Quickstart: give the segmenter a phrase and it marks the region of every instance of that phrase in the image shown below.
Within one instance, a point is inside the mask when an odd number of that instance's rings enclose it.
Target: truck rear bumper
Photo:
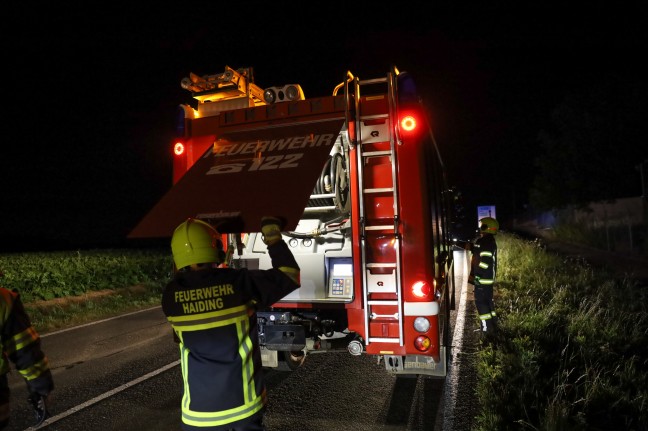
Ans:
[[[420,355],[394,356],[385,354],[384,359],[386,370],[392,374],[399,375],[424,375],[434,377],[445,377],[447,372],[446,346],[441,346],[440,351],[440,357],[439,361],[435,361],[432,357]]]

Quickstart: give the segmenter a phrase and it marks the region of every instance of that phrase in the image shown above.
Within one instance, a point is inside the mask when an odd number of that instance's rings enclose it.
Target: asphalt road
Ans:
[[[455,252],[457,282],[456,311],[452,313],[454,333],[449,374],[446,379],[393,377],[371,355],[353,356],[346,353],[311,354],[303,366],[294,372],[268,371],[267,378],[270,399],[266,419],[269,430],[330,431],[379,431],[383,430],[464,431],[470,429],[475,409],[472,394],[474,380],[473,353],[477,346],[471,292],[467,292],[465,252]],[[56,387],[52,397],[52,417],[38,429],[64,431],[118,430],[123,431],[178,431],[180,427],[180,403],[182,386],[177,347],[172,339],[171,330],[160,308],[151,309],[44,335],[43,346],[52,366]],[[31,430],[33,418],[24,383],[15,371],[10,377],[13,403],[10,430]]]

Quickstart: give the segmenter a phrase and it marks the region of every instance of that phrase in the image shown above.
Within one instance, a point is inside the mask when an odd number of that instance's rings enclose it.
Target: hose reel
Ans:
[[[314,188],[307,205],[306,212],[313,212],[318,211],[325,212],[334,211],[340,213],[347,213],[349,210],[349,181],[346,161],[343,154],[339,153],[335,153],[328,159]]]

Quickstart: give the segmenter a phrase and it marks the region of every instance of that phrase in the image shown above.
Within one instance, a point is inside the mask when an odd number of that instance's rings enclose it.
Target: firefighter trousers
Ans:
[[[481,330],[484,332],[488,332],[492,333],[496,330],[497,320],[493,298],[493,285],[475,285],[474,294],[475,304],[481,324]]]

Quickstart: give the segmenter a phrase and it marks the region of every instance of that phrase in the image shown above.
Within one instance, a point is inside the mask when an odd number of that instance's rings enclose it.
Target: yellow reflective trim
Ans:
[[[492,257],[493,255],[493,253],[489,251],[481,251],[480,253],[480,257]]]
[[[32,326],[25,330],[15,335],[6,341],[5,346],[5,352],[10,355],[17,351],[22,349],[36,341],[38,339],[38,335]]]
[[[184,391],[183,389],[182,410],[188,409],[191,401],[191,396],[188,384],[187,370],[187,366],[189,354],[189,349],[185,348],[182,342],[179,346],[180,352],[181,366],[183,381]]]
[[[488,314],[483,314],[479,315],[479,318],[482,320],[490,320],[492,316],[491,317],[491,313],[486,313]]]
[[[486,279],[480,278],[479,281],[480,284],[485,285],[489,285],[493,284],[494,281],[490,279]]]
[[[292,267],[279,267],[278,269],[285,274],[293,281],[297,284],[299,285],[300,283],[300,270]]]
[[[187,316],[170,316],[167,319],[175,330],[180,331],[188,331],[203,330],[233,324],[248,318],[247,306],[243,305],[224,310],[223,312],[198,314]]]
[[[489,266],[489,265],[483,262],[480,262],[479,265],[479,267],[483,269],[487,269]]]
[[[237,326],[237,330],[239,341],[239,354],[242,360],[242,372],[243,392],[244,400],[248,403],[253,402],[256,396],[254,377],[254,364],[252,358],[253,345],[248,332],[249,320],[240,322]]]
[[[30,367],[18,370],[21,375],[25,380],[29,381],[34,379],[38,377],[49,369],[48,359],[45,356],[41,361],[35,363]]]
[[[265,403],[265,393],[255,399],[253,403],[224,411],[220,412],[198,412],[183,408],[182,417],[182,421],[187,424],[198,427],[218,426],[227,424],[244,419],[251,416],[261,410]]]
[[[206,319],[216,319],[223,316],[233,313],[242,311],[247,312],[245,304],[240,306],[234,307],[212,312],[190,315],[176,316],[172,316],[168,317],[168,320],[180,324],[183,322],[199,320]]]

